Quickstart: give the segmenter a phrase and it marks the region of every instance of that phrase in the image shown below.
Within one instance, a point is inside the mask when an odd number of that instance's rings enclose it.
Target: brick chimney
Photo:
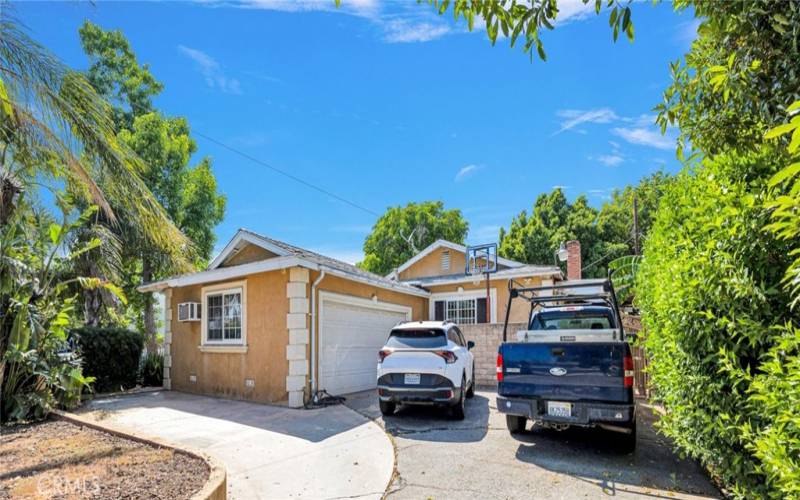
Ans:
[[[581,249],[580,242],[576,240],[570,240],[565,243],[568,255],[567,260],[567,280],[578,280],[582,278],[581,271],[582,267],[581,256]]]

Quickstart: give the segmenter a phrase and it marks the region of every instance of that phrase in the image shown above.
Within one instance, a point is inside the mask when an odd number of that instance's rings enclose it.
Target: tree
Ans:
[[[142,175],[145,181],[173,221],[192,241],[195,252],[192,257],[195,268],[204,265],[210,257],[215,240],[213,229],[224,217],[225,198],[217,192],[216,180],[211,172],[211,159],[203,158],[195,168],[188,165],[197,148],[185,118],[164,116],[154,109],[151,99],[163,90],[163,85],[154,78],[147,65],[140,65],[127,39],[118,31],[107,31],[87,21],[79,30],[83,48],[92,61],[88,74],[89,81],[97,90],[115,103],[114,112],[119,137],[143,159],[147,166]],[[133,306],[142,311],[142,323],[151,351],[155,341],[155,323],[153,297],[134,291],[137,285],[178,271],[169,255],[160,252],[146,241],[139,239],[134,228],[122,228],[119,234],[125,248],[126,289],[131,297]]]
[[[365,241],[363,247],[365,258],[358,265],[364,269],[375,273],[385,275],[438,239],[442,239],[463,245],[468,229],[468,224],[464,219],[459,209],[446,210],[442,201],[410,203],[405,206],[390,207],[377,221]]]

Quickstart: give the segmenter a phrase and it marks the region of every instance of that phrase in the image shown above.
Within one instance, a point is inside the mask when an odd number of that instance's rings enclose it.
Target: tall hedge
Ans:
[[[122,390],[134,387],[137,382],[140,359],[144,344],[144,338],[141,333],[123,328],[111,327],[86,327],[73,330],[72,335],[78,345],[83,364],[83,373],[96,378],[94,387],[96,392],[108,392]]]
[[[790,246],[765,229],[770,217],[769,203],[776,193],[771,193],[766,182],[785,162],[776,153],[765,150],[759,153],[727,153],[704,161],[703,165],[683,171],[664,194],[655,223],[646,242],[643,262],[638,276],[637,297],[647,335],[646,346],[652,361],[650,368],[657,395],[667,410],[659,425],[683,452],[702,461],[738,498],[799,498],[800,490],[800,335],[789,323],[798,319],[789,306],[790,298],[780,282],[790,261]]]

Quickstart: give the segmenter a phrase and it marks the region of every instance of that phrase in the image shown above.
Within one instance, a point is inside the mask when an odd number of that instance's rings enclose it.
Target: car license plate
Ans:
[[[405,374],[404,377],[404,383],[407,385],[419,385],[420,383],[420,374]]]
[[[571,403],[561,402],[547,402],[548,416],[568,418],[571,417]]]

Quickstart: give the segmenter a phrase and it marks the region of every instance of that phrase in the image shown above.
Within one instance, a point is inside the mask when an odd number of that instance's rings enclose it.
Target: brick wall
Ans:
[[[496,385],[496,358],[499,346],[502,341],[503,324],[482,324],[458,325],[467,340],[475,342],[475,346],[472,351],[475,358],[475,375],[478,385]],[[516,332],[525,328],[525,323],[508,323],[508,340],[516,340]]]

